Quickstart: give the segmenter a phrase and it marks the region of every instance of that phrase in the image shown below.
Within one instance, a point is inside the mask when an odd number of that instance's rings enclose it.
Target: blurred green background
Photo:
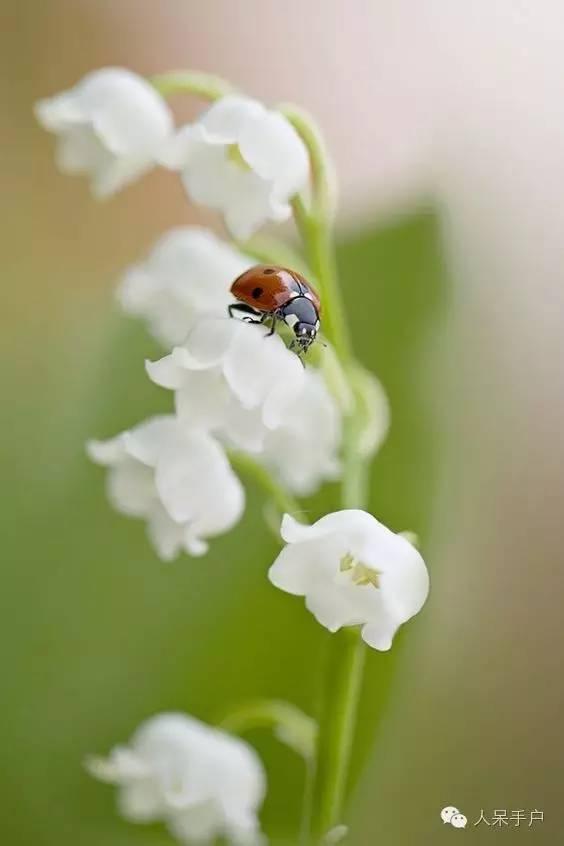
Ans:
[[[233,533],[214,542],[207,558],[161,564],[150,551],[142,525],[113,513],[104,497],[103,472],[86,462],[85,439],[109,436],[168,405],[169,396],[147,382],[142,361],[158,351],[141,326],[118,315],[112,292],[119,273],[172,224],[195,220],[171,174],[156,172],[107,205],[96,205],[82,183],[55,174],[51,141],[33,124],[33,101],[70,85],[93,66],[125,63],[144,73],[180,64],[155,37],[150,56],[137,57],[134,4],[127,3],[132,28],[117,24],[107,3],[3,3],[2,75],[3,287],[1,322],[2,605],[0,646],[3,684],[0,727],[2,813],[0,840],[10,846],[164,846],[171,841],[159,827],[131,827],[115,815],[112,790],[95,783],[81,770],[84,757],[126,739],[141,720],[163,709],[185,710],[210,722],[243,701],[257,697],[285,698],[313,713],[324,653],[332,640],[304,610],[302,602],[272,589],[264,575],[278,548],[261,520],[260,493],[251,489],[244,520]],[[357,354],[382,379],[392,406],[392,432],[374,463],[370,509],[393,529],[418,532],[435,587],[425,610],[401,632],[391,654],[370,654],[353,761],[352,846],[446,843],[453,836],[487,844],[497,833],[471,827],[462,835],[442,827],[437,814],[444,805],[457,804],[473,823],[483,808],[545,808],[544,827],[511,833],[537,843],[556,843],[562,753],[556,719],[562,702],[560,684],[546,694],[558,656],[545,648],[560,632],[554,619],[531,651],[542,659],[535,671],[516,641],[530,597],[514,586],[506,616],[494,614],[492,589],[462,562],[455,582],[447,574],[452,524],[437,525],[437,504],[453,499],[475,521],[471,532],[487,545],[491,524],[480,534],[495,506],[477,469],[503,462],[504,436],[492,437],[487,418],[469,431],[463,418],[477,409],[458,379],[469,381],[475,355],[484,374],[490,365],[477,337],[469,351],[450,327],[453,279],[446,271],[438,222],[430,210],[385,223],[358,222],[341,232],[338,257]],[[262,819],[275,844],[292,844],[304,782],[300,760],[262,731],[251,736],[265,761],[270,785]],[[314,516],[337,506],[336,490],[329,488],[306,505]],[[498,559],[511,589],[511,558],[519,541],[518,531]],[[470,597],[485,618],[455,611]],[[501,414],[511,418],[512,405],[502,393],[497,395]],[[473,493],[468,500],[458,494],[463,476]],[[476,568],[492,555],[477,547]],[[145,18],[154,7],[142,3]],[[532,605],[542,610],[540,593]]]

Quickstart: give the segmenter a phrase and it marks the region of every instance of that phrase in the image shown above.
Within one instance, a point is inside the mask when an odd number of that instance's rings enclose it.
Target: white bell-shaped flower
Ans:
[[[195,202],[218,210],[223,214],[227,227],[236,238],[245,239],[269,220],[280,222],[290,217],[290,199],[305,187],[308,179],[309,161],[306,147],[294,128],[282,114],[266,109],[261,103],[246,97],[229,95],[216,102],[193,124],[183,127],[167,145],[160,157],[161,163],[180,172],[188,195]]]
[[[88,74],[73,88],[36,104],[35,114],[42,126],[58,136],[56,155],[57,164],[62,171],[71,174],[83,174],[90,177],[93,192],[101,198],[110,195],[148,170],[156,161],[157,155],[173,130],[172,113],[164,100],[146,80],[128,70],[119,68],[105,68]]]
[[[118,289],[118,298],[125,312],[146,319],[152,334],[165,346],[169,348],[184,341],[195,322],[204,314],[225,316],[228,303],[234,301],[229,291],[233,280],[256,262],[244,255],[208,230],[194,225],[173,229],[161,237],[145,260],[127,270]]]
[[[260,829],[257,815],[265,794],[266,782],[262,764],[253,749],[242,740],[205,724],[188,715],[171,713],[154,716],[141,725],[127,745],[115,747],[107,758],[90,757],[86,763],[87,769],[95,777],[118,787],[118,807],[121,814],[130,821],[140,823],[163,821],[180,843],[201,845],[215,843],[219,836],[239,846],[261,843]]]
[[[392,532],[366,511],[351,509],[328,514],[310,526],[298,523],[289,515],[284,516],[281,529],[282,538],[287,544],[269,570],[269,579],[277,587],[289,593],[305,597],[306,606],[320,624],[333,632],[345,626],[362,626],[362,638],[370,646],[379,650],[389,650],[397,628],[421,610],[428,594],[429,582],[427,569],[419,552],[406,538]]]
[[[339,455],[342,431],[342,417],[335,400],[328,390],[320,373],[308,367],[305,371],[303,388],[276,429],[268,431],[264,440],[264,448],[260,460],[275,473],[286,488],[299,496],[306,496],[314,493],[323,482],[337,479],[341,470]]]
[[[205,429],[225,438],[231,445],[256,453],[262,450],[267,431],[278,427],[301,392],[304,382],[304,368],[295,354],[289,351],[277,334],[266,337],[267,328],[228,318],[204,318],[197,323],[182,346],[175,347],[171,354],[155,362],[147,362],[147,371],[153,382],[166,388],[174,390],[177,414],[186,425]]]
[[[186,429],[172,414],[154,417],[107,441],[90,441],[87,446],[89,455],[93,461],[108,467],[107,489],[110,502],[119,512],[146,520],[150,539],[158,555],[164,560],[172,560],[182,549],[195,556],[205,554],[208,548],[207,539],[227,532],[239,521],[244,508],[244,491],[238,478],[234,473],[220,444],[205,432]]]

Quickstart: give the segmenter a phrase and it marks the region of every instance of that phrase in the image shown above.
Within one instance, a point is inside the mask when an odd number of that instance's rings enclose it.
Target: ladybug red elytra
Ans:
[[[306,279],[297,272],[283,267],[268,265],[258,265],[251,268],[238,277],[231,286],[231,292],[239,302],[228,306],[229,315],[242,314],[242,319],[248,322],[264,323],[270,319],[271,323],[269,335],[273,335],[278,321],[282,321],[292,328],[296,336],[291,347],[304,354],[317,337],[320,323],[321,304],[318,295]]]

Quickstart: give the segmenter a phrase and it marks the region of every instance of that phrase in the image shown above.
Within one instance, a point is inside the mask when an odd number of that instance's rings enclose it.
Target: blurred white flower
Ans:
[[[107,758],[90,757],[85,764],[93,777],[118,786],[118,810],[129,821],[140,823],[164,821],[174,836],[183,843],[203,845],[214,843],[218,837],[225,837],[228,842],[241,845],[261,843],[261,838],[257,814],[265,794],[266,785],[264,771],[258,756],[247,743],[184,714],[169,713],[155,716],[141,725],[127,746],[116,746]]]
[[[243,255],[209,230],[194,225],[170,230],[159,239],[145,260],[127,270],[118,289],[118,298],[125,312],[146,319],[153,336],[169,348],[184,341],[190,329],[201,315],[208,313],[225,316],[228,303],[234,301],[229,291],[233,280],[256,262]]]
[[[188,195],[194,202],[219,210],[224,216],[227,227],[236,238],[246,239],[265,222],[271,220],[280,222],[289,218],[292,211],[288,201],[307,184],[309,168],[308,154],[303,142],[291,124],[279,112],[267,110],[261,103],[246,97],[229,95],[212,105],[195,124],[184,126],[166,146],[160,157],[161,164],[180,171]]]
[[[186,430],[172,414],[154,417],[107,441],[90,441],[86,447],[92,460],[109,468],[107,483],[110,502],[119,512],[146,520],[150,539],[159,556],[164,560],[172,560],[182,549],[195,556],[204,555],[208,548],[205,539],[227,532],[239,521],[244,508],[244,491],[221,446],[206,432]]]
[[[341,415],[319,372],[308,367],[305,371],[305,378],[302,390],[284,416],[279,427],[268,431],[264,440],[264,448],[260,460],[276,474],[287,489],[301,496],[311,495],[325,480],[333,480],[338,477],[341,469],[339,457],[342,429]]]
[[[392,532],[366,512],[352,509],[329,514],[310,526],[300,524],[287,514],[282,521],[281,534],[286,544],[269,571],[269,579],[277,587],[289,593],[304,596],[307,608],[323,626],[333,632],[344,626],[362,625],[362,638],[370,647],[388,651],[397,628],[420,610],[428,595],[429,581],[426,566],[418,551],[403,537]]]
[[[231,445],[256,453],[263,449],[266,432],[279,426],[300,394],[305,380],[304,369],[296,355],[289,351],[277,335],[266,337],[267,328],[228,318],[203,318],[197,323],[182,346],[175,347],[171,354],[155,362],[147,362],[147,371],[153,382],[166,388],[174,390],[177,414],[186,425],[211,431],[228,440]]]
[[[105,68],[88,74],[73,88],[51,98],[39,101],[35,107],[36,117],[44,128],[58,135],[56,158],[59,169],[70,174],[84,174],[90,176],[93,193],[99,197],[110,195],[145,172],[155,163],[157,155],[174,128],[172,115],[165,101],[146,80],[128,70],[119,68]]]

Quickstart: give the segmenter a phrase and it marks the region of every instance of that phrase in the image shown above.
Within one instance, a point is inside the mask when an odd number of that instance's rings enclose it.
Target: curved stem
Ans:
[[[235,451],[228,451],[228,455],[231,465],[238,473],[253,481],[264,490],[282,513],[296,514],[301,510],[300,505],[296,499],[281,485],[277,481],[268,470],[248,454]]]
[[[292,104],[280,104],[279,110],[295,128],[307,147],[310,159],[313,188],[312,212],[318,217],[329,220],[333,220],[336,203],[336,181],[334,168],[325,145],[323,137],[317,125],[309,114],[304,110]]]
[[[175,71],[150,77],[149,81],[164,97],[177,93],[189,93],[207,100],[215,100],[235,91],[234,87],[228,82],[220,77],[214,75],[196,71]]]
[[[265,727],[273,730],[277,738],[291,748],[304,759],[305,773],[302,814],[299,841],[302,846],[306,846],[309,842],[314,781],[316,762],[317,723],[296,707],[288,702],[276,700],[255,700],[238,707],[225,716],[218,724],[224,730],[238,734],[243,734],[252,729]]]
[[[319,292],[323,310],[322,317],[325,334],[334,347],[343,365],[346,366],[352,362],[353,356],[352,345],[346,320],[344,302],[338,282],[337,269],[330,222],[326,219],[320,219],[308,211],[302,196],[298,194],[292,201],[295,220],[306,248],[308,260],[319,286]]]
[[[277,700],[255,700],[244,704],[228,713],[218,724],[222,728],[232,733],[241,734],[256,728],[269,728],[273,729],[277,737],[305,759],[312,759],[315,751],[317,728],[315,721],[303,713],[300,709],[288,702]]]

